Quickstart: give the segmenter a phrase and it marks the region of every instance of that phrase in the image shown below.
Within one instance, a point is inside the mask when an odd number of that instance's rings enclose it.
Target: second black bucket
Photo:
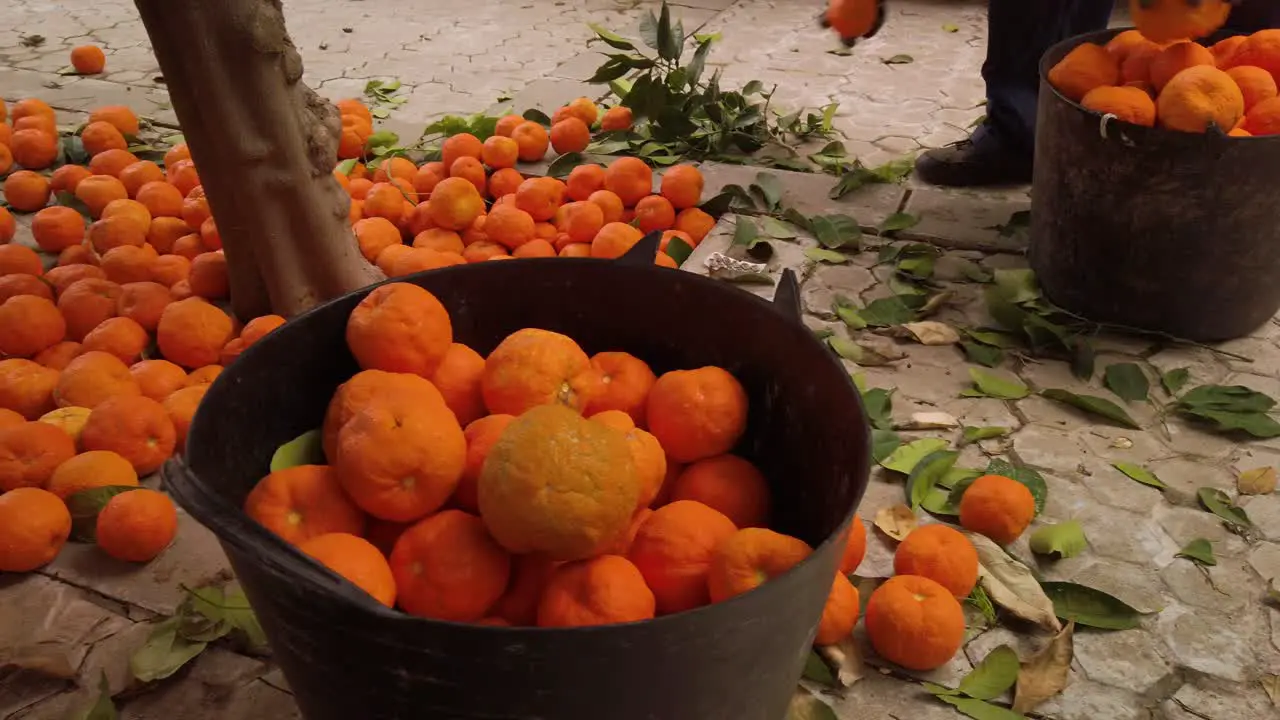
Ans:
[[[1047,80],[1048,70],[1076,46],[1084,42],[1107,43],[1117,29],[1074,37],[1053,47],[1041,61],[1031,220],[1030,263],[1049,298],[1063,308],[1094,320],[1161,332],[1196,341],[1218,341],[1246,335],[1280,311],[1280,215],[1274,207],[1280,183],[1280,137],[1229,138],[1221,132],[1195,134],[1134,126],[1085,110],[1058,93]]]
[[[780,308],[722,282],[653,266],[651,249],[643,265],[583,259],[529,260],[441,269],[404,279],[430,289],[451,312],[455,339],[486,355],[507,334],[528,326],[568,333],[589,351],[626,350],[649,361],[656,371],[720,364],[741,380],[750,398],[749,428],[737,451],[757,463],[769,479],[775,502],[774,528],[808,541],[816,551],[792,571],[732,600],[642,623],[564,630],[489,627],[418,619],[383,607],[246,517],[240,508],[279,444],[320,425],[332,391],[358,369],[343,340],[347,317],[368,289],[329,303],[289,323],[250,348],[217,379],[199,408],[190,431],[185,465],[175,459],[165,468],[166,485],[183,507],[217,534],[262,624],[301,710],[308,720],[604,720],[781,720],[811,644],[844,544],[844,535],[866,486],[869,468],[868,428],[857,391],[844,368],[799,321],[794,282],[779,287]]]

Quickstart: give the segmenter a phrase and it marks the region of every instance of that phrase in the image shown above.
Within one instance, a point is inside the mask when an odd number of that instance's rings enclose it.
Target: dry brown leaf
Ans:
[[[959,426],[958,420],[948,413],[940,412],[927,412],[913,413],[908,421],[894,424],[894,429],[901,430],[918,430],[951,429]]]
[[[913,338],[925,346],[950,345],[960,343],[960,337],[956,330],[947,324],[936,321],[920,321],[922,322],[905,323],[901,327],[907,330]]]
[[[1280,707],[1280,675],[1272,674],[1263,674],[1259,681],[1263,689],[1274,706]]]
[[[1255,495],[1272,494],[1277,488],[1277,473],[1275,468],[1271,466],[1265,466],[1243,471],[1239,475],[1237,485],[1240,494]]]
[[[1067,686],[1069,672],[1073,656],[1073,636],[1075,624],[1072,620],[1038,653],[1022,664],[1015,687],[1015,698],[1012,708],[1015,713],[1025,714],[1062,691]]]
[[[1004,551],[1001,547],[988,538],[976,533],[966,533],[977,551],[979,558],[979,583],[987,593],[992,602],[1019,617],[1056,633],[1060,631],[1062,627],[1054,612],[1053,604],[1029,569]]]
[[[840,687],[848,688],[863,678],[865,674],[865,663],[853,638],[848,636],[835,645],[821,646],[816,649],[818,653],[832,670]]]
[[[901,542],[907,535],[917,527],[917,519],[910,507],[904,504],[898,504],[893,506],[879,509],[876,514],[874,520],[874,525],[891,538]]]

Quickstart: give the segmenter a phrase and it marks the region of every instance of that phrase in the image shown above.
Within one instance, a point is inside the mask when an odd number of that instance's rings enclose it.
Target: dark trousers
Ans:
[[[990,0],[987,56],[982,71],[988,94],[986,136],[997,140],[1016,152],[1030,155],[1034,148],[1036,104],[1039,85],[1038,65],[1041,57],[1051,46],[1069,37],[1107,27],[1114,0]],[[1227,28],[1246,34],[1266,27],[1280,27],[1280,3],[1275,0],[1250,0],[1232,10]]]

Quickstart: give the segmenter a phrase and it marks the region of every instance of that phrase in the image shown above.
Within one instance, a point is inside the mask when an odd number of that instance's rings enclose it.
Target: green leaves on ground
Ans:
[[[1230,525],[1243,528],[1251,527],[1252,523],[1244,509],[1237,506],[1226,493],[1219,489],[1210,487],[1202,487],[1197,492],[1198,499],[1204,507]]]
[[[903,157],[870,169],[856,159],[834,163],[819,163],[827,172],[838,175],[839,179],[827,195],[832,199],[838,199],[867,185],[878,184],[899,183],[912,173],[914,162],[913,157]]]
[[[1104,383],[1107,388],[1124,400],[1130,402],[1144,401],[1148,398],[1150,384],[1146,375],[1136,363],[1127,362],[1113,364],[1106,367],[1104,374]]]
[[[937,438],[923,438],[900,446],[879,463],[882,467],[908,476],[920,461],[932,453],[947,449],[948,441]]]
[[[971,698],[935,693],[936,698],[954,707],[959,712],[966,716],[975,720],[1025,720],[1024,716],[1001,706],[991,704],[985,701]]]
[[[856,219],[844,214],[814,216],[809,218],[809,228],[817,241],[825,248],[835,250],[846,248],[857,250],[861,247],[862,230]]]
[[[325,464],[326,462],[322,445],[322,433],[320,429],[313,429],[282,445],[273,454],[270,464],[270,471],[274,472],[302,465]]]
[[[836,687],[836,678],[827,664],[815,650],[811,650],[807,658],[802,675],[803,678],[827,687]]]
[[[1048,491],[1046,482],[1041,474],[1032,468],[1021,465],[1014,465],[1003,460],[993,459],[985,470],[984,475],[998,475],[1010,478],[1026,486],[1034,498],[1037,517],[1044,511]]]
[[[878,230],[882,235],[889,234],[913,227],[920,222],[918,217],[909,213],[903,212],[895,212],[885,218],[878,227]]]
[[[1138,465],[1124,462],[1113,463],[1113,467],[1130,478],[1140,483],[1156,488],[1163,489],[1167,487],[1154,473]]]
[[[1184,367],[1171,370],[1161,375],[1161,384],[1170,396],[1176,396],[1189,380],[1190,376],[1189,369]]]
[[[1007,436],[1011,432],[1009,428],[996,426],[974,427],[962,426],[962,435],[961,446],[983,440]]]
[[[1137,429],[1142,428],[1123,408],[1111,401],[1100,397],[1088,395],[1080,395],[1064,389],[1048,389],[1041,392],[1042,396],[1104,418],[1126,427]]]
[[[1276,404],[1275,399],[1244,386],[1200,385],[1186,392],[1174,403],[1174,410],[1185,417],[1209,426],[1217,431],[1229,433],[1240,431],[1259,438],[1270,438],[1280,436],[1280,424],[1268,414]]]
[[[804,250],[805,257],[815,262],[829,264],[842,264],[847,263],[851,258],[847,255],[840,252],[823,248],[815,247]],[[673,241],[679,239],[674,237]]]
[[[837,335],[833,335],[826,338],[827,344],[838,356],[862,366],[882,366],[902,358],[901,354],[894,357],[886,356],[870,344],[850,339]]]
[[[364,94],[369,100],[370,112],[373,117],[379,119],[384,119],[389,116],[391,110],[408,101],[408,95],[397,95],[403,85],[397,78],[388,80],[382,80],[374,79],[367,82],[364,89]]]
[[[989,700],[997,698],[1013,687],[1017,679],[1021,664],[1015,650],[1007,645],[1001,645],[992,650],[974,669],[961,680],[957,690],[967,696],[979,700]]]
[[[913,511],[919,509],[926,498],[931,492],[954,466],[959,457],[959,452],[940,450],[931,453],[923,458],[912,468],[905,485],[905,491],[907,499]]]
[[[129,660],[132,675],[140,682],[150,682],[171,676],[206,649],[208,644],[231,635],[248,651],[261,652],[267,647],[266,637],[242,592],[226,593],[223,589],[210,586],[187,591],[187,596],[179,606],[176,614],[155,624],[146,642]]]
[[[925,302],[921,296],[906,295],[875,299],[860,309],[853,305],[846,299],[838,298],[835,307],[836,315],[852,329],[856,330],[868,327],[889,327],[904,324],[914,319],[917,311]]]
[[[1189,559],[1201,565],[1208,566],[1213,566],[1217,564],[1212,545],[1209,540],[1202,538],[1196,538],[1187,543],[1175,556]]]
[[[1074,620],[1077,624],[1101,629],[1120,630],[1137,627],[1143,614],[1117,598],[1105,592],[1071,582],[1044,582],[1040,584],[1053,604],[1055,615],[1064,620]]]
[[[74,716],[74,720],[118,720],[118,712],[112,700],[110,686],[107,676],[104,671],[100,676],[98,688],[100,693],[92,705],[80,713]]]
[[[898,54],[882,59],[881,62],[887,65],[908,64],[914,62],[914,58],[910,55],[904,54]]]
[[[96,542],[96,525],[98,516],[110,500],[117,495],[141,488],[134,486],[103,486],[74,493],[65,500],[72,519],[72,528],[70,539],[80,542]]]
[[[1007,400],[1014,400],[1027,397],[1030,393],[1029,388],[1016,377],[1010,378],[976,368],[969,368],[969,373],[974,383],[974,388],[968,389],[960,393],[964,397],[986,397]]]
[[[1032,551],[1041,555],[1051,555],[1055,554],[1062,558],[1068,558],[1073,557],[1084,551],[1088,545],[1083,529],[1077,520],[1069,520],[1061,523],[1041,527],[1032,533],[1029,539],[1029,544]]]
[[[862,401],[872,427],[871,438],[872,458],[874,462],[881,462],[901,446],[901,440],[898,434],[892,430],[892,397],[895,389],[874,388],[864,389],[860,388]]]
[[[672,258],[678,267],[683,265],[684,263],[692,253],[694,248],[679,237],[672,237],[669,241],[665,252]]]

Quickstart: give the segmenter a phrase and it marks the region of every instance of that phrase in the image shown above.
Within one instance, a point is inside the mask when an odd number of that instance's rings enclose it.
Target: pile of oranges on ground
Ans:
[[[535,257],[619,257],[647,232],[663,231],[662,249],[655,262],[672,268],[678,264],[664,251],[672,238],[680,238],[689,248],[696,247],[716,223],[714,218],[699,208],[704,182],[700,171],[691,165],[677,165],[663,172],[658,192],[654,192],[654,171],[641,158],[619,158],[606,167],[591,163],[575,167],[564,181],[549,177],[525,178],[515,167],[518,161],[541,161],[550,147],[561,153],[582,151],[590,140],[590,126],[597,123],[598,109],[589,98],[579,98],[556,112],[550,129],[515,114],[499,119],[494,135],[483,140],[466,132],[443,140],[440,160],[417,165],[404,156],[385,159],[372,171],[358,162],[346,172],[335,168],[334,175],[351,197],[350,215],[362,255],[392,277],[466,262]],[[356,158],[371,129],[371,112],[356,99],[339,101],[344,129],[338,157]],[[606,129],[630,126],[630,117],[625,108],[611,108],[599,122]]]
[[[1280,134],[1280,99],[1277,95],[1277,84],[1280,79],[1280,29],[1266,29],[1248,36],[1234,36],[1207,47],[1189,39],[1157,44],[1136,30],[1123,31],[1104,46],[1088,43],[1078,46],[1052,68],[1047,78],[1059,92],[1089,109],[1114,115],[1121,120],[1144,126],[1157,126],[1177,131],[1203,133],[1213,124],[1228,135],[1241,137]]]
[[[198,402],[222,366],[285,320],[275,315],[256,319],[241,328],[218,304],[228,297],[228,277],[218,232],[185,145],[174,147],[164,157],[164,167],[129,153],[127,137],[137,136],[139,120],[127,107],[104,107],[94,111],[79,135],[90,158],[86,166],[67,164],[52,168],[60,153],[54,110],[38,99],[25,99],[8,108],[0,101],[0,169],[6,201],[15,212],[31,213],[31,233],[41,252],[13,241],[17,224],[10,211],[0,207],[0,493],[0,571],[27,571],[53,560],[67,538],[72,524],[64,501],[79,492],[105,486],[135,487],[181,445]],[[163,494],[141,489],[113,497],[98,518],[97,544],[117,558],[141,562],[155,556],[169,543],[176,528],[176,510]],[[50,202],[72,198],[80,209]]]

